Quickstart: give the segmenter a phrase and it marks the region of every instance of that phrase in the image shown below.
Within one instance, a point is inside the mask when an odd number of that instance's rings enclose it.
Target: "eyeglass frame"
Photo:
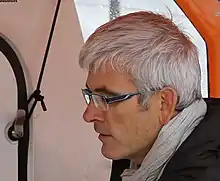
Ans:
[[[142,94],[141,91],[138,91],[124,94],[113,96],[110,97],[105,95],[101,95],[97,93],[91,92],[91,90],[87,88],[83,89],[81,89],[83,94],[84,100],[85,98],[84,94],[89,96],[90,98],[90,102],[92,99],[91,97],[94,95],[99,96],[104,99],[104,100],[107,105],[112,104],[118,102],[124,101],[129,99],[136,95]],[[88,105],[87,101],[85,99],[86,104]]]

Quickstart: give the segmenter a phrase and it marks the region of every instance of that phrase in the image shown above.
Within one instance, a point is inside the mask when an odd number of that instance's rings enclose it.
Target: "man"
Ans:
[[[213,126],[213,133],[205,129],[212,128],[204,121],[207,111],[207,103],[202,99],[201,90],[201,72],[198,57],[197,49],[187,36],[182,32],[178,28],[171,20],[161,15],[150,12],[137,12],[120,17],[101,26],[88,38],[80,53],[79,62],[80,66],[88,71],[88,76],[86,82],[86,88],[82,89],[83,95],[88,106],[85,111],[83,116],[85,121],[94,124],[94,128],[102,144],[101,152],[106,157],[113,160],[120,160],[124,159],[132,161],[129,168],[124,170],[122,174],[114,178],[114,181],[118,180],[129,181],[154,181],[158,180],[163,181],[198,180],[210,177],[210,172],[205,172],[217,164],[220,145],[220,135]],[[211,121],[218,125],[217,118],[213,117]]]

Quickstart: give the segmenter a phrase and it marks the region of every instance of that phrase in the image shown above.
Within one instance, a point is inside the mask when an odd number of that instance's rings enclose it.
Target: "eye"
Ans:
[[[121,95],[118,93],[104,93],[102,94],[108,98],[111,98],[116,97]]]
[[[91,94],[93,92],[89,89],[85,89],[85,92],[89,94]]]

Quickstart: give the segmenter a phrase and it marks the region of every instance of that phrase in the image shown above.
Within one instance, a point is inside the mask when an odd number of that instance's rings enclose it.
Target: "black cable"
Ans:
[[[50,47],[53,34],[55,27],[56,22],[58,15],[59,7],[60,9],[61,0],[58,0],[57,5],[55,12],[53,21],[50,34],[49,36],[48,43],[46,49],[45,54],[42,65],[41,71],[39,77],[37,86],[37,90],[39,90],[41,85],[43,75],[45,68],[46,62],[48,55]]]
[[[36,89],[32,94],[27,101],[28,106],[29,104],[33,98],[35,99],[32,105],[30,110],[26,116],[26,118],[24,124],[24,136],[20,139],[17,141],[19,142],[18,147],[18,181],[27,181],[28,179],[28,157],[29,137],[29,120],[33,113],[38,101],[42,102],[41,103],[42,108],[45,112],[47,110],[44,101],[44,96],[41,95],[40,87],[41,85],[44,72],[50,47],[56,22],[58,15],[59,7],[60,9],[61,0],[58,0],[54,16],[50,33],[43,61],[41,69],[39,76],[37,85]]]
[[[0,52],[2,52],[5,56],[9,62],[14,73],[16,81],[17,87],[17,109],[20,110],[25,110],[26,114],[28,112],[27,93],[27,88],[25,79],[25,75],[23,70],[19,59],[16,53],[13,48],[4,38],[0,36]],[[29,137],[29,122],[27,121],[24,125],[24,133],[23,138],[19,139],[17,139],[12,136],[10,137],[11,134],[14,129],[14,123],[10,129],[9,127],[8,134],[9,138],[13,141],[18,141],[17,153],[18,155],[18,181],[27,181],[27,163],[28,157]]]
[[[44,101],[44,96],[41,95],[40,87],[41,85],[44,72],[46,65],[48,55],[50,48],[51,43],[54,31],[56,22],[58,15],[59,10],[61,2],[61,0],[58,0],[54,16],[48,41],[42,65],[38,80],[36,89],[30,97],[29,96],[28,103],[30,103],[33,98],[38,102],[39,100],[41,103],[42,108],[45,112],[47,110]],[[32,110],[30,113],[29,111],[29,115],[28,117],[30,118],[33,112]],[[35,104],[32,105],[33,111],[35,107],[37,105]]]

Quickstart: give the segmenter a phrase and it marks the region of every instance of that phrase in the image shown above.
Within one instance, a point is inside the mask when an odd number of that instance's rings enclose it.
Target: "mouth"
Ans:
[[[109,132],[108,132],[104,129],[98,128],[98,126],[94,124],[94,129],[97,134],[98,132],[98,138],[103,137],[110,137],[111,136]],[[104,130],[105,130],[105,131],[104,132]]]
[[[104,136],[112,136],[108,134],[99,133],[99,135]]]
[[[99,134],[101,136],[112,136],[110,134],[104,133],[103,132],[96,129],[95,128],[95,132]]]
[[[102,141],[107,138],[111,137],[111,135],[99,134],[98,138],[101,142]]]

